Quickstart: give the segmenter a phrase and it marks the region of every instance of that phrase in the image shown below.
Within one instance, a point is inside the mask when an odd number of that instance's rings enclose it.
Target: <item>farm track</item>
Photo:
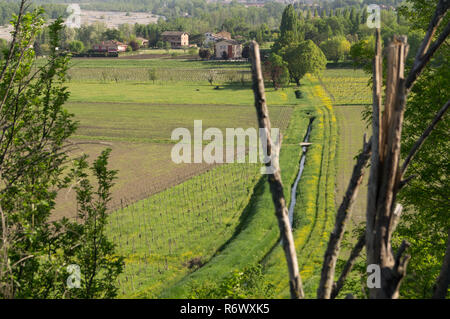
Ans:
[[[344,196],[348,181],[352,173],[354,162],[354,158],[361,149],[364,133],[368,136],[371,134],[367,127],[365,122],[362,118],[362,112],[365,106],[339,106],[335,107],[335,111],[339,129],[339,135],[337,159],[337,166],[339,170],[336,175],[336,199],[335,204],[337,208]],[[365,214],[367,190],[368,174],[366,173],[358,196],[355,201],[350,223],[347,230],[350,231],[355,227],[365,220]]]

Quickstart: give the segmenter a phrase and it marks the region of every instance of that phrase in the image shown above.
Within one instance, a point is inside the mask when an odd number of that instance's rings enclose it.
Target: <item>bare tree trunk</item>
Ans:
[[[372,151],[370,171],[368,186],[367,199],[366,224],[366,247],[372,247],[373,236],[375,224],[376,205],[378,180],[378,168],[379,164],[381,135],[380,131],[382,94],[381,92],[382,84],[382,66],[381,43],[380,29],[375,30],[376,39],[375,56],[373,62],[373,96],[372,119]],[[375,263],[374,255],[367,253],[367,263],[371,264]]]
[[[277,159],[280,151],[280,145],[276,147],[271,138],[271,125],[266,101],[263,76],[262,77],[259,46],[254,40],[251,45],[252,76],[253,80],[253,88],[255,100],[255,104],[259,127],[265,129],[267,141],[263,141],[263,143],[267,142],[267,155],[272,159],[265,165],[268,167],[272,166],[274,168],[273,173],[267,175],[274,204],[284,251],[288,267],[290,284],[291,299],[299,299],[304,297],[303,289],[298,267],[298,263],[293,236],[288,216],[288,212],[284,195],[279,164]]]
[[[404,74],[404,64],[408,48],[405,37],[396,37],[388,48],[388,68],[385,103],[385,107],[380,128],[380,139],[379,154],[373,158],[376,162],[372,174],[372,179],[369,184],[369,196],[373,196],[368,204],[366,245],[368,260],[368,264],[377,264],[381,270],[381,286],[370,289],[370,298],[397,298],[399,286],[406,272],[406,267],[409,257],[395,257],[391,245],[392,232],[396,229],[392,226],[394,220],[398,220],[399,216],[394,218],[394,211],[396,195],[398,191],[402,174],[399,168],[402,126],[406,97]],[[375,72],[374,79],[377,85],[374,89],[379,89],[382,84],[377,82],[381,79],[380,73]],[[381,52],[377,50],[377,59],[381,60]],[[377,35],[377,47],[380,43],[378,30]],[[376,65],[374,70],[378,71]]]
[[[362,153],[358,157],[357,162],[354,167],[352,175],[345,195],[336,215],[336,218],[334,228],[330,235],[330,237],[325,254],[322,269],[321,278],[318,289],[317,296],[320,299],[330,299],[333,287],[336,262],[339,256],[340,248],[346,225],[351,216],[353,205],[355,201],[364,176],[364,172],[371,154],[371,140],[367,144],[364,140]]]

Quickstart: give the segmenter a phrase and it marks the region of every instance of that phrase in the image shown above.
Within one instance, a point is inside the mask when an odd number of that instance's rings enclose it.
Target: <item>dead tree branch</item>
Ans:
[[[437,112],[434,118],[430,124],[413,146],[410,151],[402,166],[402,174],[404,174],[408,166],[415,155],[419,150],[427,138],[433,130],[439,121],[441,120],[448,109],[450,105],[450,100],[448,100],[444,106]]]
[[[412,87],[417,78],[428,63],[433,55],[442,44],[448,36],[450,32],[450,24],[448,24],[439,36],[437,40],[432,44],[430,44],[438,28],[449,8],[450,4],[450,0],[440,0],[437,6],[434,14],[432,19],[429,24],[427,32],[424,39],[421,44],[417,53],[414,64],[406,80],[405,87],[408,92]]]
[[[334,283],[330,298],[335,299],[339,293],[343,286],[355,263],[361,252],[364,247],[365,243],[365,234],[363,233],[359,238],[357,242],[353,248],[349,257],[343,269],[339,278],[335,284]]]
[[[255,101],[255,105],[259,127],[264,129],[266,141],[262,141],[263,145],[267,142],[267,155],[272,159],[266,163],[267,167],[273,166],[272,173],[268,173],[268,179],[280,231],[283,248],[287,262],[289,274],[291,299],[299,299],[304,297],[303,289],[298,267],[298,263],[292,231],[288,216],[288,212],[284,195],[279,164],[274,158],[278,158],[279,150],[274,144],[271,137],[271,126],[269,114],[266,102],[264,83],[261,66],[259,46],[254,40],[251,45],[251,51],[253,89]]]

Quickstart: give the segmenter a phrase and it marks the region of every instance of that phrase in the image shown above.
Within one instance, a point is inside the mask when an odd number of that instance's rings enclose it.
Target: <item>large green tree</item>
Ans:
[[[307,40],[300,43],[300,44],[288,47],[283,49],[282,52],[283,59],[288,63],[288,67],[291,79],[294,80],[297,85],[300,85],[300,81],[306,73],[317,73],[324,69],[325,69],[327,61],[325,56],[321,49],[311,40]]]
[[[292,5],[290,3],[285,9],[283,13],[280,28],[280,36],[275,43],[273,47],[273,51],[278,52],[283,48],[287,46],[291,46],[303,40],[303,36],[300,32],[300,21],[298,17],[297,13]]]
[[[279,87],[283,87],[289,83],[289,73],[288,66],[287,62],[283,61],[282,57],[272,52],[267,60],[263,65],[264,77],[270,79],[276,91]]]
[[[69,50],[73,53],[74,53],[78,54],[83,52],[85,48],[83,42],[76,40],[75,40],[69,43]]]
[[[282,36],[288,31],[294,31],[298,30],[299,25],[299,21],[297,13],[294,8],[292,4],[289,4],[285,9],[283,13],[280,28],[281,37]]]
[[[345,37],[341,36],[337,36],[323,42],[320,47],[329,61],[330,60],[337,62],[345,58],[349,54],[350,50],[350,43]]]

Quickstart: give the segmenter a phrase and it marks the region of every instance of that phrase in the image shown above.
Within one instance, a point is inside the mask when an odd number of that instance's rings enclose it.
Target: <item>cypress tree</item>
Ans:
[[[280,28],[281,36],[284,36],[287,31],[290,31],[297,32],[299,23],[297,14],[292,4],[289,4],[285,9],[283,13]]]

